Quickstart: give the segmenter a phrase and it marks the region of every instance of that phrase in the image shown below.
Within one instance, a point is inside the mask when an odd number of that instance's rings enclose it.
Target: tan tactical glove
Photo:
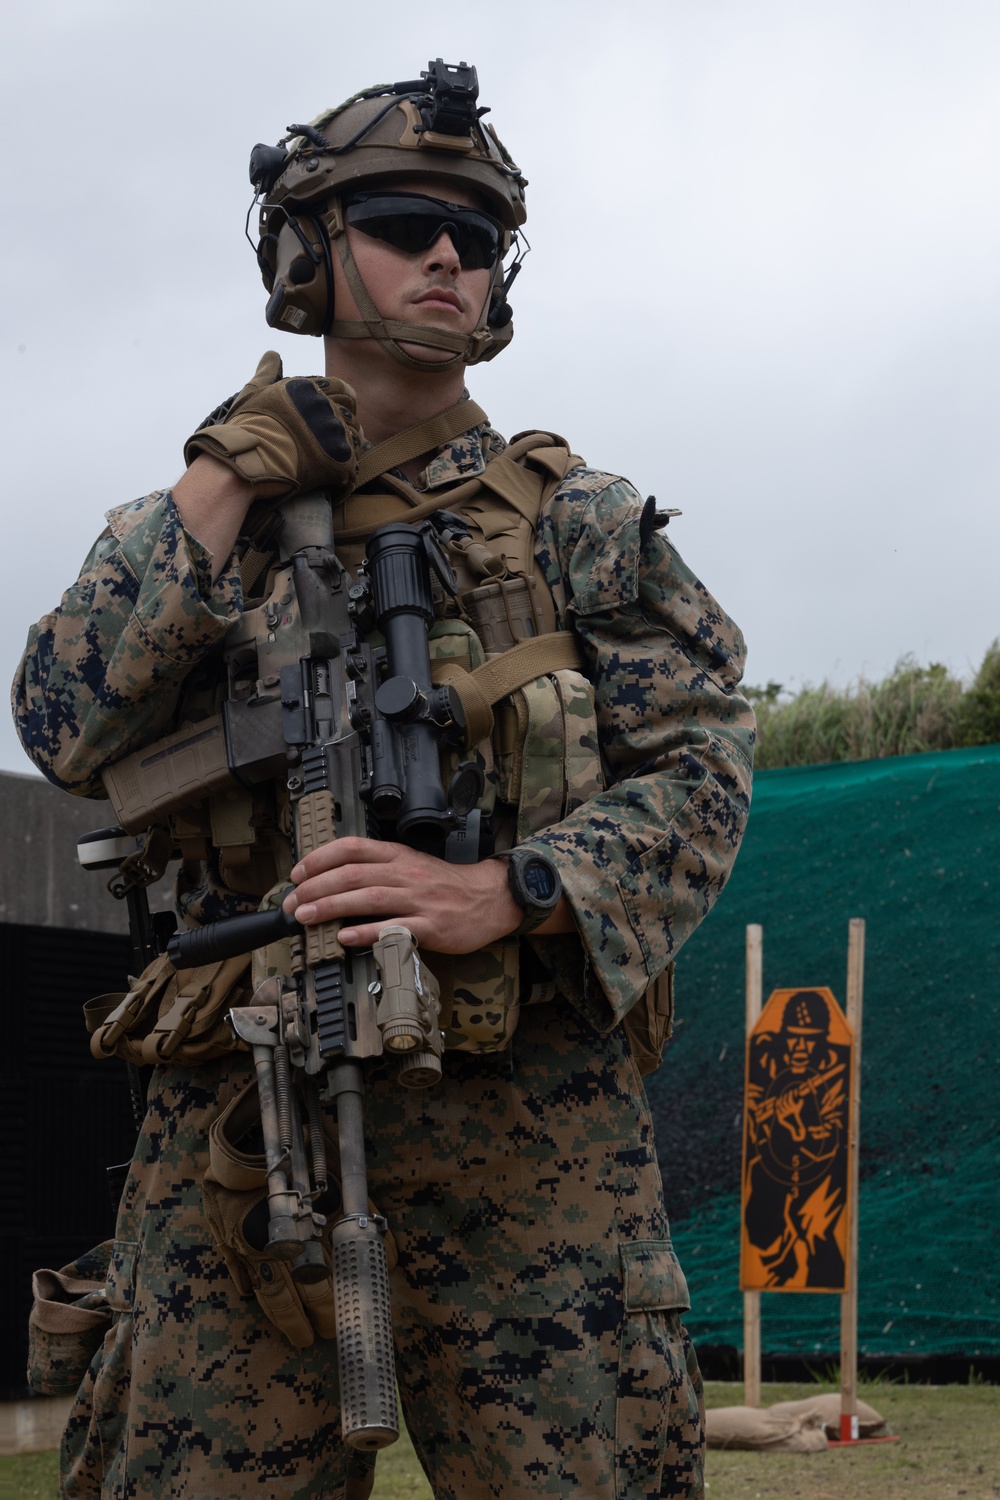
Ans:
[[[203,452],[222,462],[253,487],[257,499],[283,499],[313,489],[328,489],[340,497],[350,493],[356,481],[362,436],[356,420],[356,394],[347,383],[327,377],[295,377],[283,380],[280,355],[270,350],[261,359],[254,376],[235,397],[187,440],[183,453],[187,464]]]
[[[266,1187],[250,1192],[234,1192],[205,1177],[202,1185],[205,1214],[238,1289],[245,1295],[252,1291],[265,1314],[296,1348],[310,1347],[317,1335],[327,1339],[335,1336],[334,1293],[330,1277],[314,1283],[297,1282],[292,1276],[290,1263],[276,1257],[266,1249],[268,1210]],[[329,1246],[324,1242],[324,1252],[329,1266]]]
[[[267,1249],[268,1215],[265,1157],[244,1148],[248,1127],[260,1117],[256,1078],[235,1095],[209,1130],[210,1165],[202,1183],[204,1211],[210,1227],[237,1287],[244,1296],[252,1292],[268,1318],[296,1348],[309,1347],[316,1337],[335,1337],[335,1301],[331,1275],[314,1283],[296,1281],[291,1274],[291,1264]],[[331,1268],[330,1238],[340,1207],[340,1182],[331,1177],[327,1193],[313,1206],[330,1217],[321,1241],[328,1272]],[[397,1262],[397,1249],[391,1231],[386,1234],[387,1265],[391,1270]],[[331,1120],[331,1133],[324,1132],[331,1161],[337,1158],[336,1128]],[[372,1215],[378,1211],[369,1203]]]

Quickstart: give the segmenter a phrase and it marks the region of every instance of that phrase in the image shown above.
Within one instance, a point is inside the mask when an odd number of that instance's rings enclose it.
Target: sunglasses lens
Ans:
[[[348,204],[345,210],[348,223],[370,237],[378,239],[408,254],[420,254],[434,244],[443,232],[448,231],[463,270],[491,268],[499,258],[501,249],[501,227],[483,213],[415,195],[371,195],[361,196]]]

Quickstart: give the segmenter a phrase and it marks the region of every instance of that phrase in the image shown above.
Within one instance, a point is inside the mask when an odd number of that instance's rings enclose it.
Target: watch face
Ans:
[[[521,871],[523,883],[533,901],[543,904],[551,900],[556,890],[556,883],[552,870],[541,860],[534,859],[525,862]]]

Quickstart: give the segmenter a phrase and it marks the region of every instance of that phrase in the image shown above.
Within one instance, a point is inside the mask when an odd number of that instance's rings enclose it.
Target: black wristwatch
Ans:
[[[515,847],[506,853],[509,888],[515,900],[524,912],[524,919],[512,935],[520,936],[529,933],[543,923],[556,907],[562,894],[562,884],[558,870],[549,858],[535,849]]]

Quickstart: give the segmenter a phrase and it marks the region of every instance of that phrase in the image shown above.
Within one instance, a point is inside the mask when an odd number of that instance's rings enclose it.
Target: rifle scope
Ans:
[[[398,747],[397,763],[405,769],[405,787],[396,820],[398,835],[413,847],[440,854],[446,836],[457,826],[457,815],[450,806],[441,778],[439,754],[442,739],[452,735],[458,743],[464,728],[464,717],[456,696],[446,687],[433,686],[427,632],[435,614],[431,582],[431,565],[449,592],[457,590],[454,574],[429,522],[419,527],[396,521],[379,528],[368,541],[366,552],[378,626],[386,641],[387,676],[374,694],[379,713],[391,723]]]

